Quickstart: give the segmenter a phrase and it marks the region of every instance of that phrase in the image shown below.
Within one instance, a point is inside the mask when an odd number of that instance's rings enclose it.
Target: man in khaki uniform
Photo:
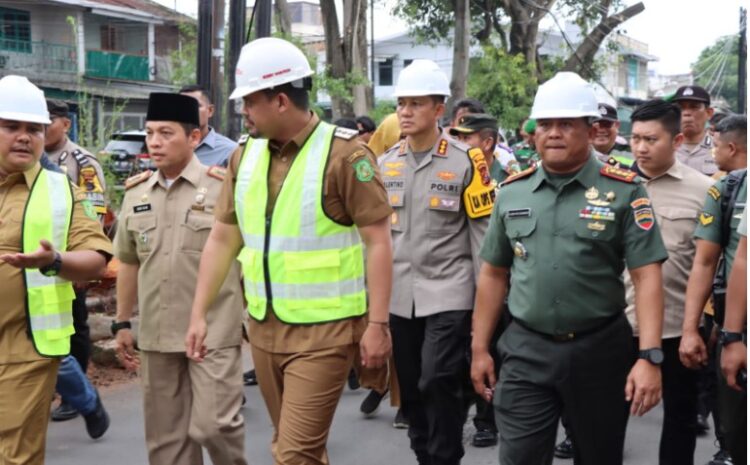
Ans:
[[[395,361],[401,395],[402,409],[409,423],[409,438],[419,463],[437,465],[458,464],[463,455],[462,434],[466,414],[465,389],[468,379],[467,353],[470,341],[471,315],[475,289],[475,274],[479,268],[478,253],[493,205],[494,188],[483,150],[456,141],[439,129],[438,122],[445,110],[444,99],[450,95],[447,78],[433,61],[416,60],[401,72],[396,88],[397,108],[401,131],[407,137],[383,155],[379,160],[390,202],[394,210],[391,220],[394,260],[393,291],[390,308]]]
[[[144,395],[144,418],[150,465],[203,464],[201,446],[205,446],[214,464],[244,464],[244,421],[240,411],[242,400],[241,361],[241,322],[243,306],[238,266],[231,267],[208,320],[212,333],[207,341],[208,353],[203,364],[192,363],[184,354],[184,339],[202,251],[214,220],[213,216],[223,179],[223,169],[203,167],[192,151],[200,140],[197,101],[190,96],[154,93],[150,95],[146,126],[148,150],[159,171],[154,173],[147,171],[128,180],[115,241],[116,255],[121,262],[117,279],[117,317],[111,328],[116,335],[118,351],[126,367],[132,369],[138,367],[129,321],[137,298],[140,315],[138,345],[141,350],[140,364]]]
[[[677,159],[684,164],[708,176],[714,175],[718,169],[712,156],[713,140],[706,127],[707,123],[714,113],[714,109],[710,107],[710,95],[705,89],[699,86],[692,85],[679,87],[672,99],[682,110],[681,119],[681,131],[684,137],[684,141],[677,150]]]
[[[698,372],[687,368],[680,362],[679,351],[684,315],[686,288],[695,252],[695,242],[692,237],[703,205],[704,193],[713,183],[712,179],[676,160],[675,151],[684,137],[680,134],[680,109],[662,100],[651,100],[638,107],[632,114],[633,130],[631,141],[636,163],[632,168],[643,178],[669,257],[662,265],[664,296],[664,323],[662,333],[662,345],[664,360],[661,366],[664,404],[664,417],[659,454],[659,464],[692,464],[695,450],[698,384]],[[627,306],[626,312],[637,339],[638,329],[635,311],[635,290],[629,273],[625,273]]]
[[[85,195],[90,201],[101,222],[106,212],[106,204],[104,194],[106,186],[101,166],[98,160],[83,148],[71,141],[67,135],[71,125],[68,105],[61,100],[47,99],[47,107],[52,123],[45,128],[45,151],[50,162],[58,166]],[[73,318],[75,333],[71,338],[71,354],[86,373],[91,351],[90,331],[88,324],[88,310],[86,306],[87,285],[83,283],[75,286],[76,298],[73,303]],[[76,417],[79,413],[63,398],[60,405],[52,412],[52,421],[65,421]]]
[[[37,341],[32,341],[29,323],[31,309],[27,308],[27,283],[23,273],[39,274],[44,269],[49,277],[56,275],[63,280],[79,281],[97,279],[103,274],[107,259],[111,256],[111,242],[105,237],[85,194],[73,189],[72,216],[68,226],[67,249],[57,251],[45,240],[35,252],[23,254],[22,227],[27,217],[25,211],[36,180],[43,173],[39,163],[44,144],[44,126],[50,122],[42,91],[21,76],[5,76],[0,82],[0,295],[4,301],[0,315],[0,462],[4,465],[39,465],[44,463],[45,443],[49,411],[60,359],[41,355]],[[72,334],[72,315],[66,326]]]
[[[204,250],[193,308],[192,321],[186,339],[187,354],[197,361],[204,360],[205,314],[232,262],[239,255],[242,264],[250,318],[249,335],[259,386],[275,429],[271,449],[276,465],[321,465],[329,463],[326,447],[331,421],[358,346],[365,367],[381,367],[390,353],[387,302],[390,295],[391,261],[388,221],[391,211],[371,152],[356,138],[358,132],[336,128],[320,121],[309,109],[310,76],[313,72],[303,53],[292,44],[278,38],[262,38],[244,46],[237,65],[237,87],[229,98],[244,98],[243,115],[252,120],[259,136],[269,139],[244,140],[230,161],[227,177],[215,213],[217,220]],[[365,283],[361,279],[342,280],[338,275],[353,273],[362,277],[366,267],[368,300],[365,304]],[[342,249],[338,242],[346,237],[349,245]],[[366,265],[363,260],[360,243],[365,247]],[[318,236],[318,231],[340,231]],[[345,300],[353,302],[351,306],[338,303]]]

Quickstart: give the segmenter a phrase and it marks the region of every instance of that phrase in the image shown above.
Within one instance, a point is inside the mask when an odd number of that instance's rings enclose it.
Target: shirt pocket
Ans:
[[[140,256],[149,254],[153,248],[157,239],[156,234],[157,220],[155,215],[138,215],[129,217],[127,221],[127,229],[136,244],[136,253]]]
[[[433,235],[455,234],[460,230],[466,220],[466,216],[460,209],[461,197],[437,195],[430,195],[428,199],[428,209],[427,213],[428,219],[428,234]]]
[[[214,222],[214,217],[208,213],[189,210],[186,216],[185,221],[182,225],[182,238],[180,246],[182,251],[197,253],[202,252]]]
[[[511,218],[507,217],[504,219],[506,232],[507,237],[512,240],[515,240],[527,238],[532,235],[536,228],[537,222],[536,218],[532,217]]]
[[[658,209],[657,216],[660,223],[659,228],[664,244],[668,251],[681,251],[693,249],[693,236],[697,223],[697,219],[700,211],[688,208],[672,207]]]

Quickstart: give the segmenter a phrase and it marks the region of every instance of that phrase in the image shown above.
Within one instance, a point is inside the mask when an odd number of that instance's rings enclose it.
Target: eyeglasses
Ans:
[[[595,122],[594,124],[598,125],[600,127],[605,129],[609,129],[613,127],[615,123],[614,121],[601,119]]]

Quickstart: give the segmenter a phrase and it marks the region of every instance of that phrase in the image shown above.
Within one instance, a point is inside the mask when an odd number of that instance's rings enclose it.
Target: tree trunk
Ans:
[[[345,78],[347,74],[347,66],[345,45],[342,39],[338,23],[338,17],[334,0],[320,0],[320,5],[326,42],[326,63],[332,78]],[[333,120],[344,116],[353,117],[353,110],[351,104],[343,99],[330,94],[331,100]]]
[[[538,63],[537,48],[537,39],[540,21],[545,17],[556,0],[537,0],[535,4],[540,8],[533,7],[523,0],[502,0],[501,4],[507,15],[511,17],[511,25],[509,41],[509,53],[512,55],[522,54],[527,63]],[[537,76],[540,70],[536,65]]]
[[[455,0],[455,20],[453,48],[453,62],[452,75],[450,85],[451,94],[448,107],[450,108],[455,101],[466,97],[466,88],[469,66],[469,45],[471,22],[469,0]]]
[[[601,21],[586,37],[573,54],[570,55],[564,64],[563,71],[570,71],[577,72],[585,78],[590,78],[591,63],[606,37],[616,28],[626,21],[642,12],[645,8],[642,1],[618,13],[609,16],[605,16]]]
[[[367,0],[353,0],[344,2],[345,32],[344,30],[345,50],[351,51],[345,58],[349,58],[346,68],[348,72],[363,78],[367,77]],[[353,86],[352,92],[353,99],[352,106],[353,115],[366,115],[372,106],[370,95],[369,86],[361,84]]]
[[[287,0],[274,0],[274,8],[276,15],[276,19],[278,31],[285,36],[289,36],[292,34],[291,25],[291,17],[288,5]]]

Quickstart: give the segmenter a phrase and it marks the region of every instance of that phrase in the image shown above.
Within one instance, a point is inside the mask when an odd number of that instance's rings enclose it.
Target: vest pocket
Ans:
[[[341,306],[341,285],[340,281],[341,259],[339,249],[330,251],[304,252],[287,253],[283,257],[286,278],[283,283],[273,282],[272,289],[274,301],[282,298],[289,309],[308,308],[333,308]]]

